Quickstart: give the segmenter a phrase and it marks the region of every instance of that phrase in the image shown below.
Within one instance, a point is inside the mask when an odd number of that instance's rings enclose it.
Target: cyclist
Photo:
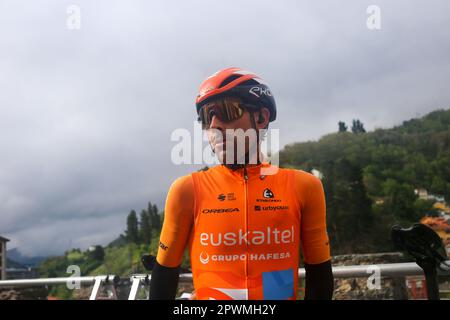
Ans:
[[[196,99],[197,112],[203,127],[207,131],[210,144],[220,163],[214,167],[178,178],[171,185],[166,199],[165,214],[155,266],[152,272],[150,288],[150,299],[174,299],[179,281],[179,269],[185,248],[189,249],[195,295],[195,299],[284,299],[295,300],[297,296],[299,256],[301,245],[306,272],[305,299],[332,299],[333,280],[328,236],[326,230],[326,210],[324,193],[321,181],[313,175],[301,170],[279,168],[264,160],[259,146],[264,136],[259,130],[267,129],[269,122],[276,120],[276,105],[270,89],[256,74],[237,68],[226,68],[209,77],[200,85],[200,92]],[[238,132],[255,131],[256,141],[244,139],[243,152],[239,153]]]

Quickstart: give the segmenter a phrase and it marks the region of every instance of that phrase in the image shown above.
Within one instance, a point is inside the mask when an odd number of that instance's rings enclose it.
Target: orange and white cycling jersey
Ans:
[[[276,168],[276,175],[261,175],[261,169],[275,168],[268,163],[263,163],[234,171],[222,165],[179,178],[172,185],[167,196],[164,221],[157,258],[159,264],[169,267],[175,267],[181,263],[184,249],[189,248],[196,299],[295,299],[298,285],[298,273],[300,246],[306,263],[315,264],[327,261],[331,258],[326,227],[326,213],[324,191],[320,180],[313,175],[301,170]]]

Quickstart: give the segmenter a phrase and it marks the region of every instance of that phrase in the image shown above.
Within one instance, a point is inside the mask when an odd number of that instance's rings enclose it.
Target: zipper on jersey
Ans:
[[[243,174],[244,180],[244,197],[245,209],[244,207],[245,215],[245,234],[249,235],[248,234],[248,177],[247,172],[246,165],[244,165],[244,170]],[[249,298],[248,285],[248,252],[249,254],[248,245],[248,240],[246,243],[246,248],[247,256],[246,254],[245,272],[245,276],[247,295],[247,299]]]

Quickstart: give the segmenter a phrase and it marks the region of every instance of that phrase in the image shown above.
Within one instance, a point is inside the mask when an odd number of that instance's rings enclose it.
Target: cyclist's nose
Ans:
[[[214,114],[211,119],[210,128],[213,129],[221,129],[222,127],[222,123],[218,117]]]

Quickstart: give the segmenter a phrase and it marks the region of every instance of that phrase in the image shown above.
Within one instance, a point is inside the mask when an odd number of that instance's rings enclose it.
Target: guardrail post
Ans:
[[[128,300],[136,300],[137,292],[139,291],[140,285],[141,280],[139,278],[135,277],[133,277],[132,280],[132,285],[130,290],[130,294],[129,295]]]
[[[102,281],[102,277],[97,276],[95,279],[95,282],[90,296],[89,300],[96,300],[97,298],[100,287]]]
[[[102,300],[109,299],[114,300],[112,299],[117,299],[117,296],[115,287],[114,282],[114,278],[112,282],[107,275],[107,277],[106,278],[102,276],[97,276],[96,278],[95,276],[95,281],[89,300],[93,300],[102,299]],[[103,282],[105,282],[104,284],[107,295],[107,297],[100,297],[99,294],[100,288]]]
[[[143,276],[133,276],[131,277],[132,283],[128,300],[136,300],[138,293],[142,286],[144,289],[146,294],[146,298],[148,301],[149,295],[149,288],[148,288],[150,283],[149,279],[149,275],[145,275],[145,277]]]
[[[408,300],[408,293],[406,283],[406,277],[394,277],[393,279],[392,277],[393,291],[393,296],[394,300]]]

